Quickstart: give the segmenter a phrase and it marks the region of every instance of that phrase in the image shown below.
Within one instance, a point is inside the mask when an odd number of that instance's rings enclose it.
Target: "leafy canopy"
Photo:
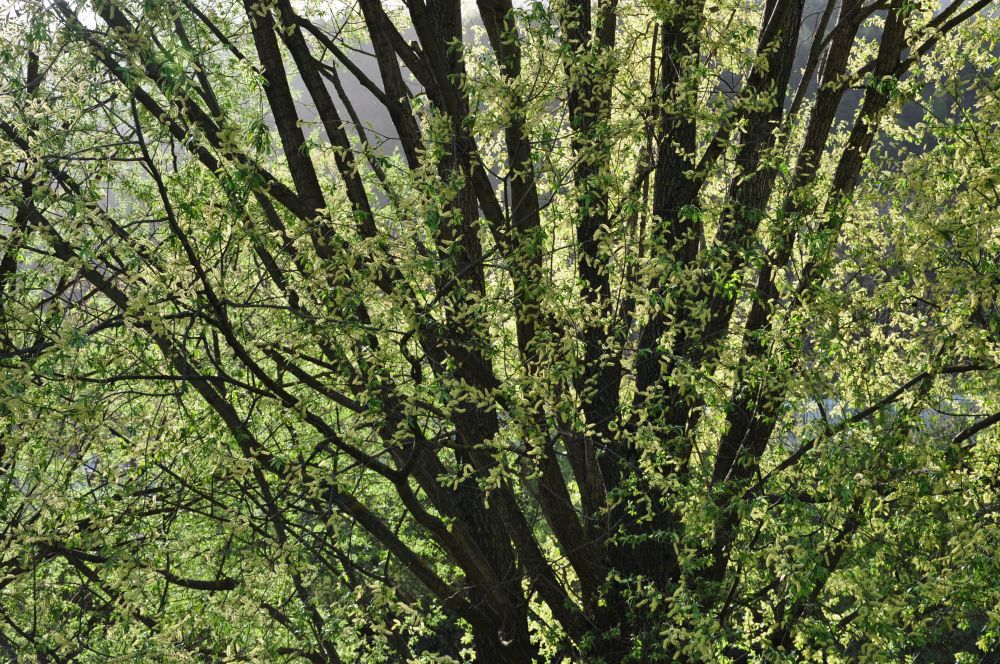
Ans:
[[[1000,192],[1000,103],[995,6],[988,1],[813,0],[627,0],[324,2],[280,0],[25,0],[6,6],[0,39],[0,651],[8,661],[96,662],[299,661],[893,661],[985,656],[1000,643],[997,488],[1000,410]]]

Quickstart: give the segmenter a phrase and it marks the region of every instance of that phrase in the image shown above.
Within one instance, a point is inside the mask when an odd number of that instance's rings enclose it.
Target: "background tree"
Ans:
[[[8,7],[0,41],[0,420],[0,648],[11,661],[665,661],[893,659],[989,651],[1000,637],[997,502],[1000,237],[997,224],[1000,103],[993,51],[999,31],[990,1],[803,0],[624,0],[336,2],[162,0],[33,0]]]

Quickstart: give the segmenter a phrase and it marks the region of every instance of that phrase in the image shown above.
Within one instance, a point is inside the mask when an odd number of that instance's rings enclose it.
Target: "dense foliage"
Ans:
[[[272,0],[16,0],[3,14],[0,56],[0,657],[12,662],[665,661],[924,661],[982,657],[1000,645],[1000,486],[1000,131],[996,6],[985,0],[623,0],[330,2]]]

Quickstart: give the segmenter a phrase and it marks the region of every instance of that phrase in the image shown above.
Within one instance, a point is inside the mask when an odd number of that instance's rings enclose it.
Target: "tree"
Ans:
[[[996,457],[1000,416],[1000,236],[996,222],[1000,104],[992,45],[1000,35],[990,0],[906,1],[555,0],[543,2],[429,0],[341,3],[180,0],[31,0],[9,9],[0,46],[0,326],[1,648],[10,661],[363,661],[598,662],[900,659],[936,650],[984,654],[1000,636]]]

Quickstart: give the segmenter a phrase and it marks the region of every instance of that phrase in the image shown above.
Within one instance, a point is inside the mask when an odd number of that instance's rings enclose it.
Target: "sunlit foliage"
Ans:
[[[372,662],[941,661],[1000,653],[998,487],[1000,464],[1000,86],[994,2],[889,0],[624,0],[331,2],[278,0],[22,0],[5,7],[0,35],[0,658],[14,662]]]

